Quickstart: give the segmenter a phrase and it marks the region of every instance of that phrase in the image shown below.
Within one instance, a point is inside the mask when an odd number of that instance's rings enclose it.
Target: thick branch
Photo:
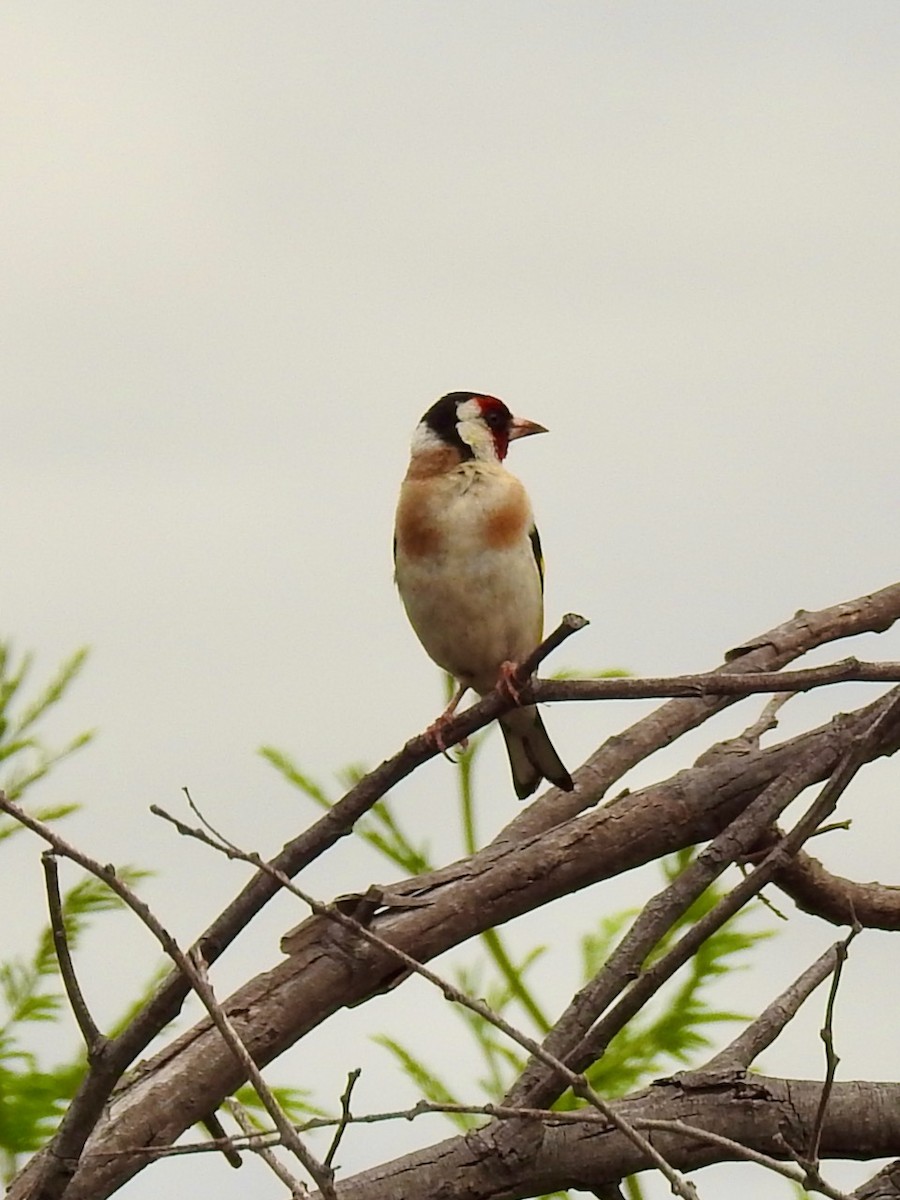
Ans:
[[[681,774],[666,783],[626,797],[612,808],[599,809],[522,844],[493,844],[472,858],[385,891],[380,914],[371,903],[373,930],[422,962],[467,938],[555,898],[684,846],[713,837],[800,755],[816,747],[819,778],[826,778],[886,704],[883,700],[781,746],[725,758]],[[358,1003],[397,980],[397,966],[387,955],[342,934],[325,919],[312,918],[291,939],[292,958],[249,983],[223,1004],[257,1063],[267,1062],[340,1007]],[[114,1099],[90,1146],[97,1152],[174,1139],[243,1081],[239,1069],[214,1032],[202,1023],[147,1064],[135,1082]],[[81,1171],[67,1194],[68,1200],[100,1200],[140,1167],[141,1162],[115,1159]],[[868,748],[870,756],[894,751],[896,745],[888,741]]]
[[[855,1190],[853,1194],[854,1200],[900,1200],[900,1162],[895,1161],[882,1168],[878,1173]]]
[[[672,700],[622,732],[607,740],[577,772],[577,791],[567,794],[553,788],[515,818],[498,836],[498,840],[521,840],[566,820],[594,804],[632,767],[734,702],[736,697],[706,697]],[[816,612],[800,610],[793,618],[728,652],[715,674],[729,674],[777,671],[815,647],[866,632],[884,632],[900,618],[900,582],[878,591]]]
[[[512,1200],[570,1188],[593,1190],[647,1168],[634,1146],[613,1130],[598,1131],[593,1123],[553,1122],[551,1117],[531,1157],[501,1159],[476,1134],[452,1138],[338,1183],[338,1200],[423,1200]],[[786,1145],[803,1145],[813,1128],[822,1090],[821,1083],[740,1075],[695,1081],[688,1077],[664,1081],[616,1106],[631,1124],[645,1120],[673,1120],[704,1129],[779,1161],[791,1160]],[[900,1083],[836,1083],[822,1130],[822,1157],[866,1159],[900,1154]],[[657,1134],[653,1141],[673,1165],[683,1171],[738,1157],[719,1146],[704,1144],[691,1135]]]
[[[857,922],[864,927],[893,931],[900,930],[900,886],[871,882],[859,882],[831,873],[819,860],[804,852],[782,868],[772,881],[792,899],[800,909],[836,925],[851,925]],[[775,828],[766,832],[758,849],[762,851],[780,837],[779,831]]]
[[[176,1017],[190,988],[184,975],[176,970],[169,974],[146,1005],[119,1036],[105,1044],[103,1069],[90,1072],[73,1100],[49,1148],[29,1162],[23,1175],[30,1200],[52,1200],[61,1195],[89,1130],[93,1128],[119,1078],[150,1041]],[[291,878],[351,831],[355,823],[394,785],[439,752],[432,739],[423,734],[411,739],[404,748],[359,782],[321,818],[285,846],[269,865]],[[210,965],[280,888],[272,874],[260,869],[192,947]],[[454,719],[447,729],[447,740],[460,741],[512,706],[508,696],[496,691]],[[517,676],[523,687],[546,656],[587,623],[583,618],[570,613],[520,667]]]
[[[679,788],[619,803],[612,814],[595,813],[577,822],[577,830],[562,830],[528,845],[533,832],[547,830],[570,815],[592,805],[624,770],[732,701],[705,697],[674,701],[603,747],[579,773],[574,805],[551,789],[551,805],[541,802],[507,828],[492,851],[407,885],[408,904],[421,903],[445,926],[431,925],[421,912],[397,911],[394,899],[386,901],[388,912],[376,918],[381,928],[408,945],[416,957],[426,958],[492,924],[672,849],[711,837],[782,769],[777,758],[749,755],[738,773],[722,762],[720,776],[692,773]],[[297,963],[285,964],[243,988],[233,1003],[247,1001],[248,1045],[263,1031],[252,1051],[259,1062],[267,1060],[343,1003],[357,1001],[391,981],[391,965],[367,958],[358,963],[335,938],[314,930]],[[814,645],[869,630],[885,629],[900,615],[900,584],[818,613],[804,613],[732,654],[719,673],[735,676],[734,657],[744,671],[776,670]],[[353,788],[328,814],[283,848],[272,863],[291,876],[343,837],[387,789],[435,754],[430,740],[419,736]],[[106,1074],[93,1073],[70,1109],[68,1128],[88,1129],[106,1104],[113,1081],[177,1013],[187,991],[184,980],[173,974],[125,1032],[111,1043]],[[158,1058],[136,1084],[154,1093],[155,1071],[172,1066],[168,1086],[184,1064],[198,1082],[194,1096],[222,1096],[230,1090],[219,1044],[208,1042],[202,1026]],[[205,960],[211,963],[277,890],[269,875],[258,873],[197,943]],[[49,1154],[37,1156],[26,1173],[29,1182],[51,1162],[59,1186],[42,1194],[57,1195],[81,1146],[76,1136],[65,1142],[66,1121]],[[493,694],[456,718],[447,736],[462,738],[495,718],[509,703]],[[186,1095],[184,1112],[166,1101],[162,1113],[145,1113],[161,1137],[186,1117],[192,1102]],[[268,1005],[281,1006],[281,990],[299,987],[299,1009],[283,1009],[267,1027]],[[566,622],[522,668],[529,674],[553,644],[567,634]],[[129,1088],[113,1105],[133,1115],[139,1109]],[[830,748],[823,747],[823,778],[835,764]],[[523,840],[521,867],[508,843]],[[101,1143],[115,1123],[114,1115],[97,1133]],[[200,1050],[200,1058],[191,1064],[188,1048]],[[250,1028],[253,1014],[259,1017],[259,1029]],[[851,718],[837,740],[853,728]]]
[[[700,936],[708,935],[730,918],[736,909],[760,890],[769,876],[757,876],[752,885],[745,879],[740,895],[732,892],[720,902],[719,911],[708,913],[704,926],[690,929],[691,944],[682,940],[653,968],[659,981],[640,970],[664,934],[717,877],[757,839],[757,831],[768,823],[767,814],[785,809],[814,778],[817,770],[817,757],[812,749],[804,770],[793,769],[778,777],[696,857],[679,876],[645,905],[632,926],[592,981],[581,988],[546,1038],[545,1047],[557,1056],[567,1060],[611,1003],[634,982],[627,1006],[617,1005],[618,1020],[605,1023],[602,1044],[593,1040],[578,1069],[584,1069],[631,1017],[653,995],[659,984],[680,966]],[[506,1104],[548,1106],[560,1095],[560,1085],[539,1061],[532,1060],[504,1099]],[[638,986],[642,995],[632,994]]]

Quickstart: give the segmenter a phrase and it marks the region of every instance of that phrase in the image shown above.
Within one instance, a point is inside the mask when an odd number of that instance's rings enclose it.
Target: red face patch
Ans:
[[[508,451],[509,435],[510,426],[513,418],[511,412],[501,400],[490,396],[476,396],[476,400],[481,410],[482,416],[492,435],[498,460],[503,461]]]

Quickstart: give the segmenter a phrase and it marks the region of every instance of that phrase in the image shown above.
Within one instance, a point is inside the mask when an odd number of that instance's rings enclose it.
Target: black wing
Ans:
[[[536,564],[538,568],[540,578],[542,595],[544,586],[544,562],[541,545],[540,537],[536,527],[532,526],[529,535]]]

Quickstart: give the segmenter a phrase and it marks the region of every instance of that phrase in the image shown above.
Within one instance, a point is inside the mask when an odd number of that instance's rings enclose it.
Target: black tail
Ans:
[[[504,736],[510,763],[515,791],[520,800],[533,794],[544,777],[564,791],[572,791],[574,787],[572,779],[553,746],[536,706],[529,706],[515,709],[500,718],[499,723]]]

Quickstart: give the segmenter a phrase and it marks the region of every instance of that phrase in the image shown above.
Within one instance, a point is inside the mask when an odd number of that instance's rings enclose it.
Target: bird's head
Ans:
[[[455,449],[463,461],[472,459],[502,462],[508,451],[509,442],[515,439],[547,431],[544,427],[530,420],[515,417],[501,400],[484,394],[468,392],[453,392],[442,397],[425,413],[417,427],[413,440],[413,454],[444,446]]]

